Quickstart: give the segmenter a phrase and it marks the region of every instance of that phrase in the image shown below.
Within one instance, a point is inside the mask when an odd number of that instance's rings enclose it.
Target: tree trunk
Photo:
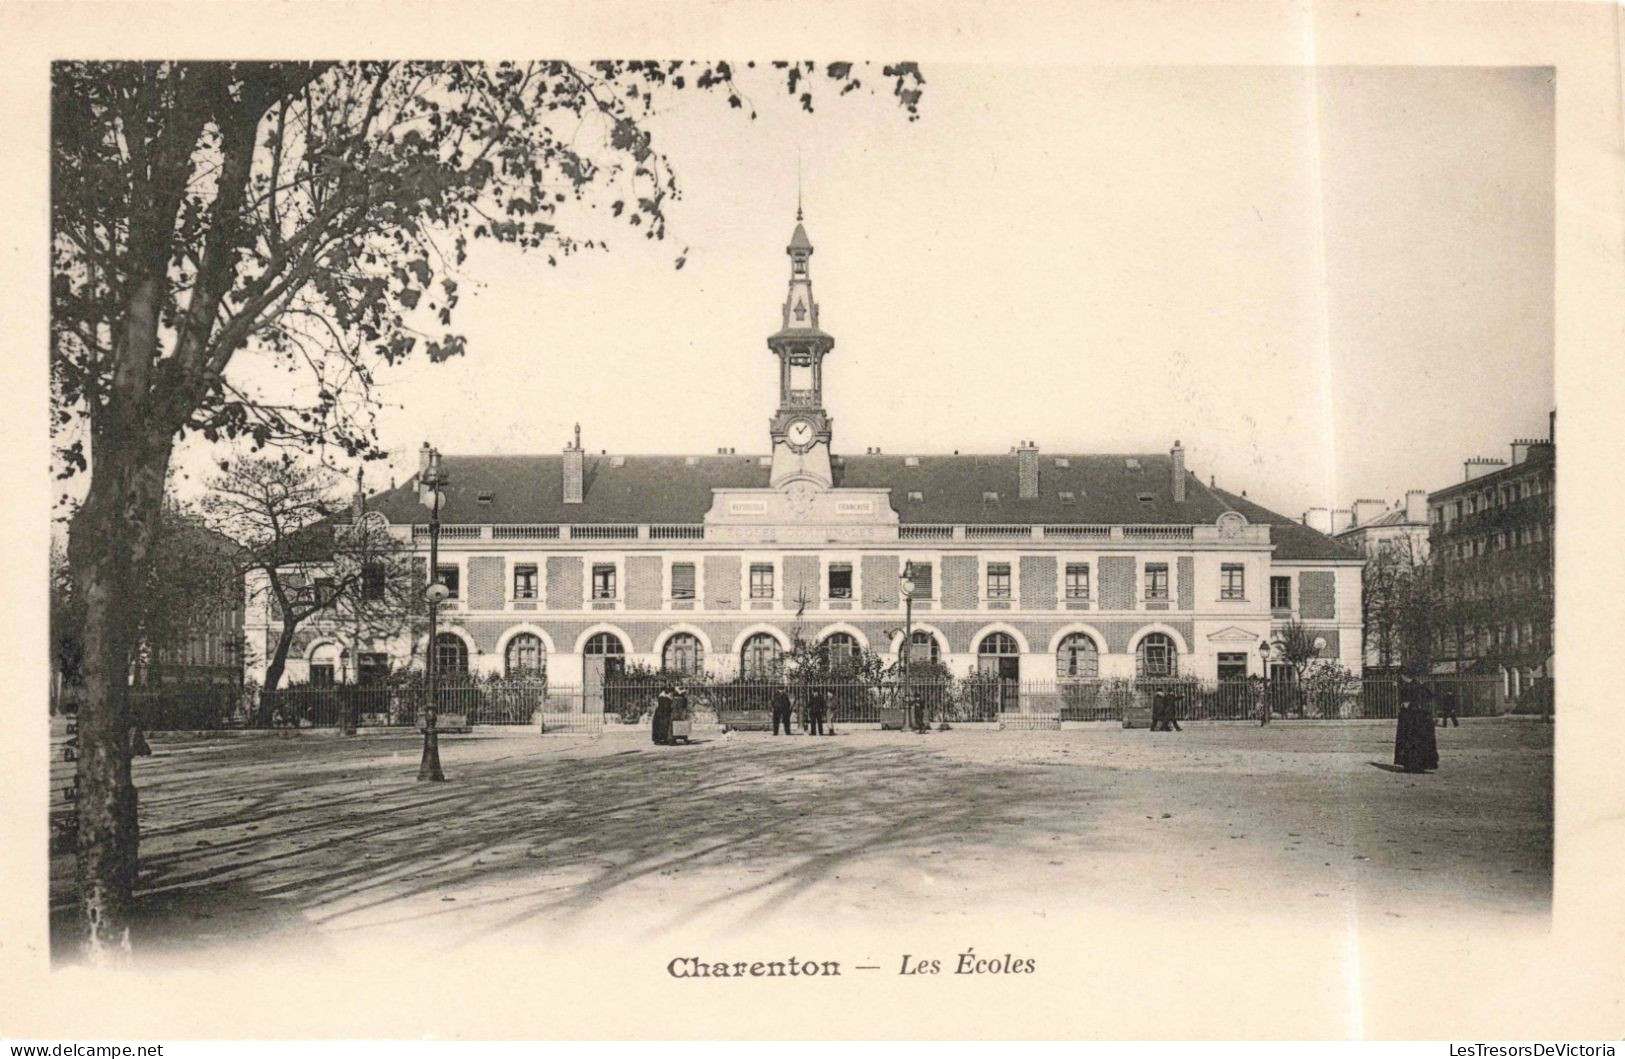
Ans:
[[[85,953],[95,963],[119,962],[129,951],[129,918],[138,869],[137,794],[131,772],[131,731],[135,721],[128,692],[138,593],[156,535],[172,441],[130,433],[122,445],[103,445],[96,454],[87,499],[72,521],[69,547],[70,567],[86,607],[83,647],[85,696],[78,717],[77,797],[78,831],[77,884]]]
[[[278,688],[285,670],[286,661],[290,652],[296,629],[296,626],[285,619],[272,657],[267,666],[263,686],[265,691],[273,691]]]

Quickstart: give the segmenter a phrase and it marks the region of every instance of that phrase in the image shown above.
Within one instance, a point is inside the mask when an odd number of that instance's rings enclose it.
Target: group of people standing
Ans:
[[[1160,689],[1153,693],[1152,702],[1151,731],[1182,731],[1176,716],[1177,705],[1174,696]]]
[[[672,728],[672,720],[677,719],[687,720],[689,716],[689,701],[684,687],[668,684],[663,686],[657,697],[652,724],[653,742],[657,745],[673,745]]]
[[[825,730],[827,715],[827,699],[822,691],[815,689],[807,697],[804,715],[804,728],[812,735],[833,734]],[[781,733],[781,724],[783,734],[793,734],[792,723],[793,706],[790,697],[784,688],[775,689],[771,701],[772,731],[775,736]]]

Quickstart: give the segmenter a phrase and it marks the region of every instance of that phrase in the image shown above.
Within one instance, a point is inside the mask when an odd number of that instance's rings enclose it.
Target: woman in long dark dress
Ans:
[[[1402,678],[1400,685],[1401,704],[1396,732],[1394,764],[1412,774],[1439,768],[1439,759],[1433,715],[1426,705],[1426,691],[1418,681]]]
[[[673,707],[672,689],[669,685],[662,688],[657,699],[657,704],[653,715],[652,726],[653,742],[658,745],[666,745],[670,743],[671,722]]]

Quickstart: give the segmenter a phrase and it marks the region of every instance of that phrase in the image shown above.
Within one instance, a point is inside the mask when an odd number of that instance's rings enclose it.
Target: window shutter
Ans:
[[[924,599],[934,599],[934,593],[932,565],[928,563],[914,562],[913,567],[913,578],[915,585],[915,598]]]

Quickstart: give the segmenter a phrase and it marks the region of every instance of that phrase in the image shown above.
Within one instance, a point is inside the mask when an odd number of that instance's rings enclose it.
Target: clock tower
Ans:
[[[830,451],[832,421],[824,409],[822,398],[822,359],[833,348],[834,339],[819,328],[819,311],[812,292],[809,269],[813,247],[802,224],[802,213],[798,206],[797,223],[787,251],[792,261],[788,295],[783,307],[781,329],[767,339],[769,348],[780,361],[780,398],[778,410],[770,421],[772,452],[770,486],[777,488],[801,481],[818,488],[830,488],[833,484]]]

